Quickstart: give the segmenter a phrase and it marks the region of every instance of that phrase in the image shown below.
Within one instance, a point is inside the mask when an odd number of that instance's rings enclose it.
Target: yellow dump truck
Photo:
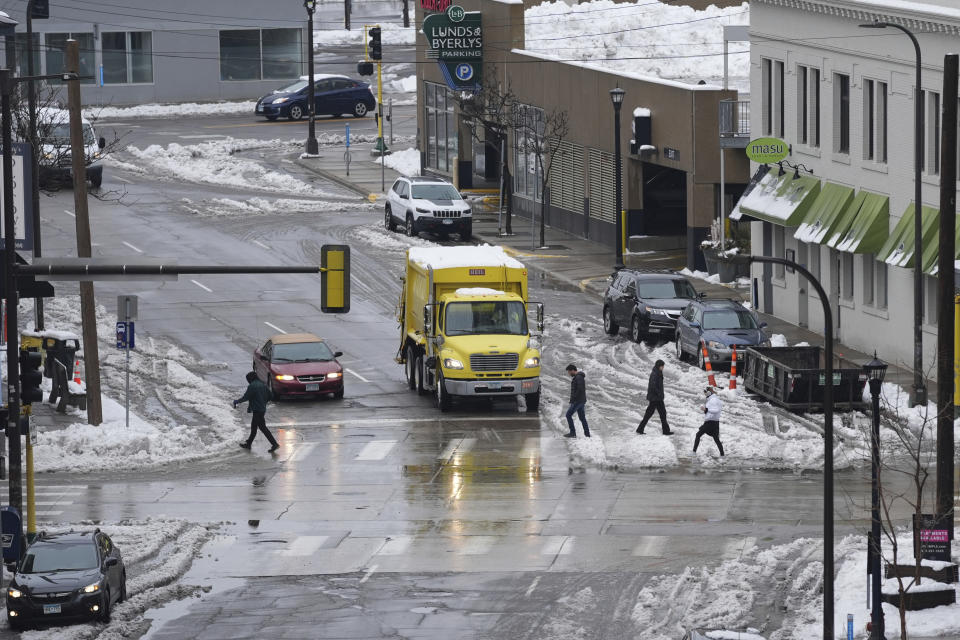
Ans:
[[[524,396],[528,412],[538,410],[540,395],[540,364],[539,335],[543,326],[542,304],[528,302],[527,270],[520,262],[506,255],[500,247],[485,246],[408,248],[405,276],[399,304],[400,343],[396,361],[404,365],[408,387],[422,394],[432,393],[439,410],[448,412],[455,397]],[[532,314],[538,334],[531,335],[528,319]]]

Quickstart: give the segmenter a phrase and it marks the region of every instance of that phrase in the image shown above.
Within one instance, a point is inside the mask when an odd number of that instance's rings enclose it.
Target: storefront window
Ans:
[[[269,29],[262,31],[262,44],[263,78],[268,79],[275,78],[279,79],[288,78],[294,78],[300,75],[301,43],[301,29]]]
[[[70,39],[78,40],[79,50],[79,72],[81,84],[92,84],[96,83],[95,70],[95,46],[93,33],[48,33],[44,35],[46,52],[45,58],[46,68],[46,74],[56,74],[64,72],[66,63],[65,55],[66,41]],[[59,79],[49,79],[49,84],[63,84]]]
[[[257,80],[261,79],[260,58],[260,30],[230,30],[220,32],[220,70],[221,80]]]
[[[453,169],[454,163],[458,150],[456,122],[456,116],[454,110],[455,99],[451,92],[443,85],[426,82],[425,87],[426,98],[425,117],[427,132],[426,167],[450,173]]]
[[[27,45],[26,33],[16,33],[16,58],[19,70],[17,75],[24,76],[28,75],[28,62],[26,57]],[[30,49],[33,56],[33,72],[38,75],[41,74],[40,37],[40,33],[34,33]]]
[[[544,140],[544,117],[542,109],[527,105],[517,105],[514,116],[515,130],[514,160],[515,170],[515,193],[537,200],[541,199],[542,177],[541,156],[545,152],[546,146]]]

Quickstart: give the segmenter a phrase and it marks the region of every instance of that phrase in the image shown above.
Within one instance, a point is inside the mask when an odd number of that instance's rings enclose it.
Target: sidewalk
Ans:
[[[597,318],[600,318],[600,301],[608,285],[614,262],[613,248],[549,227],[545,231],[546,248],[539,249],[539,227],[531,228],[530,218],[514,216],[512,220],[513,236],[498,235],[498,210],[482,203],[484,194],[475,194],[473,234],[477,241],[501,246],[531,269],[542,272],[598,298]],[[349,178],[345,173],[342,149],[321,151],[319,158],[298,159],[297,163],[372,200],[382,197],[380,165],[371,161],[370,145],[358,145],[353,148],[353,160]],[[811,345],[823,345],[823,336],[770,315],[758,313],[762,320],[768,323],[766,330],[769,335],[782,334],[790,345],[805,341]],[[632,267],[642,270],[682,269],[684,264],[675,251],[663,252],[648,252],[631,256]],[[729,298],[748,300],[749,291],[693,278],[694,287],[711,298]],[[913,371],[890,363],[885,380],[900,385],[909,390],[913,383]],[[838,342],[834,346],[835,354],[859,364],[867,363],[874,356],[855,350]],[[387,167],[384,172],[386,188],[400,175]],[[935,401],[937,385],[931,379],[928,383],[930,400]]]

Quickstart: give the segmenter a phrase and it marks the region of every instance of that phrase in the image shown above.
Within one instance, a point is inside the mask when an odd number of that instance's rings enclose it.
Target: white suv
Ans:
[[[385,225],[388,230],[395,231],[398,223],[404,225],[408,236],[415,236],[424,231],[435,233],[445,237],[451,233],[457,233],[464,242],[470,240],[472,233],[472,209],[453,185],[443,179],[424,177],[400,177],[392,186],[388,193],[385,208]]]

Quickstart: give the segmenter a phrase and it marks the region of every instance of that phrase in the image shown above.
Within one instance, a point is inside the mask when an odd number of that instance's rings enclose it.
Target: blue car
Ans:
[[[677,321],[676,342],[677,356],[682,361],[688,355],[694,355],[700,368],[705,368],[703,352],[705,346],[712,364],[722,363],[729,364],[732,358],[732,347],[736,345],[738,362],[742,359],[746,348],[752,346],[770,346],[770,340],[763,330],[766,322],[759,322],[754,312],[744,307],[740,302],[730,299],[700,299],[689,303]]]
[[[346,113],[358,118],[365,116],[376,107],[376,101],[368,83],[353,80],[346,76],[319,74],[314,76],[315,101],[315,115],[328,115],[337,117]],[[302,76],[299,80],[258,99],[254,113],[271,121],[281,117],[298,120],[308,116],[308,76]]]

